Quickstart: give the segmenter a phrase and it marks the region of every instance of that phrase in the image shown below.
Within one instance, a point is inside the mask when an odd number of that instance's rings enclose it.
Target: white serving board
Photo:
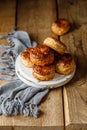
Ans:
[[[41,81],[33,77],[32,72],[32,68],[25,67],[22,63],[19,55],[16,60],[15,67],[16,73],[21,80],[25,83],[29,85],[31,85],[38,88],[54,88],[62,86],[69,82],[73,77],[75,73],[76,69],[75,67],[75,70],[73,72],[68,75],[63,75],[56,73],[55,72],[55,76],[52,80],[46,81]]]

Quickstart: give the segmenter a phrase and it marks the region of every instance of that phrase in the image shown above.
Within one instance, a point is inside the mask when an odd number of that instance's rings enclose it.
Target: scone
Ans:
[[[24,65],[27,67],[32,67],[33,64],[32,63],[30,59],[30,52],[31,48],[29,48],[20,53],[21,61],[23,64]]]
[[[37,45],[37,46],[33,48],[30,52],[30,58],[32,63],[38,65],[42,66],[46,65],[51,64],[54,62],[54,54],[52,50],[52,48],[51,50],[48,46],[44,45]]]
[[[56,72],[62,74],[66,75],[69,74],[74,71],[75,67],[75,63],[73,58],[72,58],[71,54],[67,53],[66,53],[62,55],[56,63],[55,66]]]
[[[52,37],[48,37],[44,40],[43,44],[44,44],[56,51],[60,54],[63,54],[67,48],[65,44],[60,41],[59,42],[56,38]]]
[[[60,36],[68,32],[70,28],[70,22],[68,20],[64,19],[60,19],[56,21],[52,23],[52,24],[51,28],[53,33]]]
[[[54,78],[55,74],[55,66],[53,65],[42,66],[34,65],[33,68],[33,72],[32,73],[34,77],[42,81],[46,81]]]

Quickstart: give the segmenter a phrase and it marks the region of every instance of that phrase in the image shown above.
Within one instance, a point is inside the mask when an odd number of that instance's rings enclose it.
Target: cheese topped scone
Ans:
[[[66,50],[67,48],[65,44],[53,37],[48,37],[44,40],[43,44],[46,45],[56,51],[60,54],[63,54]]]
[[[72,55],[68,53],[64,53],[59,59],[56,63],[55,66],[56,72],[62,74],[66,75],[69,74],[74,71],[75,67],[75,62],[72,56],[70,56]]]
[[[20,53],[21,61],[23,64],[24,65],[27,67],[32,67],[33,64],[32,63],[30,59],[30,52],[32,48],[29,48]]]
[[[40,80],[45,81],[49,80],[54,78],[55,74],[55,66],[54,65],[50,65],[42,66],[34,65],[33,68],[33,72],[32,73],[34,77]]]
[[[49,65],[53,63],[54,61],[54,51],[53,53],[52,49],[45,45],[38,45],[32,49],[30,53],[30,58],[32,63],[38,65],[42,66],[46,65],[50,64]]]
[[[51,27],[52,31],[55,35],[59,35],[60,36],[68,32],[70,28],[70,22],[67,20],[62,18],[60,19],[56,20],[58,21],[53,22]]]

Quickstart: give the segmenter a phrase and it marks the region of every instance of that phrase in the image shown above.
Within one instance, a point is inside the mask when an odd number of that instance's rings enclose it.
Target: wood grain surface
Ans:
[[[8,125],[9,126],[14,129],[11,130],[20,130],[24,129],[29,130],[37,130],[35,129],[42,130],[63,130],[63,125],[62,110],[62,100],[59,98],[63,97],[61,95],[61,91],[60,89],[58,90],[59,89],[55,90],[48,95],[41,104],[40,106],[40,110],[44,113],[41,113],[41,116],[37,119],[30,117],[26,117],[20,116],[10,117],[0,116],[0,126],[7,126],[8,129]],[[53,96],[54,95],[56,96]]]
[[[22,0],[22,3],[21,0],[19,0],[18,8],[18,12],[17,16],[18,20],[17,23],[17,27],[18,29],[22,29],[28,32],[29,32],[30,35],[32,39],[36,41],[40,44],[42,44],[44,39],[48,36],[54,36],[52,32],[51,31],[51,26],[53,21],[56,20],[56,0],[46,0],[46,2],[43,2],[43,0],[37,0],[37,3],[36,0],[29,0],[31,1],[26,0],[26,3],[25,0]]]
[[[66,0],[66,3],[65,0],[60,0],[59,3],[59,17],[65,18],[69,20],[71,23],[71,28],[69,32],[63,36],[60,37],[60,40],[64,42],[67,45],[68,51],[72,53],[76,60],[77,68],[75,76],[71,82],[65,86],[63,91],[64,99],[65,120],[65,122],[66,130],[87,130],[87,12],[87,0]]]
[[[16,6],[16,1],[14,0],[13,1],[11,0],[7,1],[9,0],[0,0],[0,34],[6,35],[7,33],[12,31],[12,30],[15,26],[15,20]],[[0,39],[0,43],[6,43],[8,42],[4,39]]]
[[[15,20],[16,6],[16,1],[14,0],[0,0],[0,34],[3,33],[1,34],[6,34],[11,31],[12,31],[12,30],[15,26]]]
[[[30,35],[31,39],[36,41],[40,44],[42,44],[44,39],[48,36],[52,36],[57,37],[51,31],[51,25],[53,21],[57,19],[59,13],[59,17],[68,19],[70,21],[71,25],[70,31],[66,34],[60,37],[60,40],[63,41],[66,45],[68,50],[74,57],[76,62],[77,68],[75,76],[68,84],[61,88],[58,88],[50,91],[50,92],[45,98],[39,107],[41,111],[41,116],[37,119],[30,117],[23,117],[23,115],[19,116],[12,117],[0,116],[0,130],[24,130],[22,129],[31,130],[87,130],[87,0],[46,0],[45,2],[42,0],[9,0],[0,0],[0,34],[6,34],[6,33],[11,31],[16,24],[18,30],[23,30],[27,31]],[[1,39],[0,43],[6,43],[6,40]],[[6,83],[6,81],[0,81],[0,85],[4,83]]]
[[[3,127],[5,130],[9,129],[8,130],[12,129],[13,130],[24,130],[22,129],[31,130],[63,130],[64,128],[63,108],[62,97],[62,88],[58,88],[51,91],[50,92],[41,104],[40,107],[41,112],[42,112],[40,117],[37,119],[30,117],[26,117],[20,116],[10,117],[0,116],[0,127],[5,126]],[[56,15],[56,0],[46,0],[45,2],[42,0],[37,0],[37,3],[36,0],[22,0],[18,0],[17,11],[17,17],[16,15],[17,21],[16,20],[17,29],[20,30],[24,30],[28,32],[33,40],[36,40],[40,45],[46,37],[50,35],[53,35],[50,28],[53,21],[57,18]],[[4,84],[4,81],[3,82]]]
[[[16,6],[16,1],[14,0],[0,0],[0,35],[7,35],[7,33],[12,31],[15,26],[15,20]],[[5,39],[0,39],[0,44],[7,44],[7,40]],[[8,81],[1,80],[0,83],[0,85],[5,83]]]

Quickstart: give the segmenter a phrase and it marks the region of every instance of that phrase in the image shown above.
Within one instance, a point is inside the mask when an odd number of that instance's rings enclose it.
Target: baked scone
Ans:
[[[33,72],[32,73],[34,77],[42,81],[46,81],[54,78],[55,74],[55,66],[53,65],[42,66],[34,65],[33,68]]]
[[[52,37],[48,37],[44,40],[43,44],[44,44],[56,51],[60,54],[63,54],[67,48],[65,44],[60,41],[59,42],[56,38]]]
[[[46,65],[51,64],[54,62],[54,54],[52,50],[52,48],[51,50],[48,46],[44,45],[38,45],[34,47],[30,52],[30,58],[32,63],[38,65],[42,66]]]
[[[51,29],[53,33],[60,36],[68,32],[70,28],[70,22],[67,20],[62,18],[52,23]]]
[[[55,66],[56,72],[58,72],[58,73],[66,75],[69,74],[74,71],[75,67],[75,63],[73,58],[72,58],[71,54],[67,53],[64,53],[56,63]]]
[[[21,61],[23,64],[24,65],[27,67],[32,67],[33,64],[32,63],[30,59],[30,52],[31,48],[29,48],[20,53]]]

